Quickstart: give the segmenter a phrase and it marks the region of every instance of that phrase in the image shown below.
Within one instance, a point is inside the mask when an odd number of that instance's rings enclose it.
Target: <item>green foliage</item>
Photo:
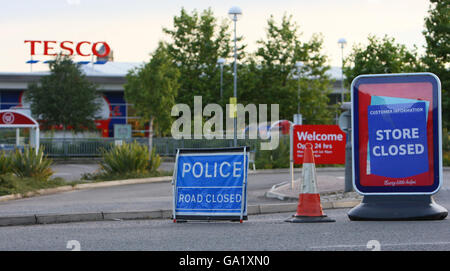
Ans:
[[[444,128],[443,131],[442,135],[443,137],[442,143],[443,147],[443,165],[446,166],[450,166],[450,136],[449,132],[447,128]]]
[[[255,165],[257,169],[265,169],[284,168],[288,168],[290,160],[290,145],[289,136],[281,137],[280,136],[280,140],[278,148],[274,150],[257,150],[255,157]]]
[[[146,146],[138,144],[137,141],[129,144],[125,143],[120,146],[117,146],[108,151],[103,151],[103,160],[100,164],[101,169],[105,175],[145,174],[149,172],[156,172],[160,162],[160,158],[153,149],[150,162],[148,158],[148,149]]]
[[[3,152],[0,152],[0,196],[4,195],[20,193],[25,193],[40,189],[55,187],[65,184],[64,180],[60,179],[55,179],[49,180],[53,173],[50,167],[52,162],[44,156],[42,149],[36,154],[35,149],[28,148],[22,153],[18,150],[11,155],[7,155]]]
[[[442,133],[443,137],[442,143],[443,147],[443,150],[446,151],[450,151],[450,134],[448,128],[444,128]]]
[[[432,61],[434,65],[444,66],[449,63],[450,43],[450,0],[430,0],[431,4],[428,13],[428,17],[425,18],[425,29],[423,32],[426,42],[427,58],[434,61]]]
[[[443,127],[449,128],[450,124],[450,73],[449,69],[450,41],[450,0],[430,0],[431,4],[428,13],[428,17],[425,18],[425,29],[423,32],[426,42],[426,54],[423,58],[423,62],[426,64],[427,70],[435,74],[440,78],[442,86],[442,100],[443,114],[442,118],[443,122]]]
[[[227,63],[233,63],[234,48],[233,39],[229,28],[230,24],[229,20],[218,23],[211,9],[204,10],[200,13],[195,10],[189,14],[183,7],[179,16],[175,16],[173,20],[173,29],[165,28],[163,30],[171,39],[167,46],[168,52],[177,64],[180,71],[180,87],[177,98],[177,103],[182,103],[187,104],[193,108],[193,96],[202,96],[203,104],[212,103],[218,103],[224,106],[230,96],[232,96],[232,85],[231,65],[224,65],[224,93],[222,101],[220,98],[220,68],[217,64],[218,57],[227,59]],[[238,45],[238,58],[242,59],[244,56],[243,50],[246,46]],[[239,42],[242,38],[238,37]]]
[[[150,172],[157,172],[158,169],[161,163],[161,159],[159,155],[157,153],[156,155],[156,150],[157,149],[153,148],[151,153],[150,160],[148,164],[147,169]]]
[[[12,166],[11,157],[7,155],[4,151],[1,151],[0,154],[0,175],[2,175],[7,174],[12,172]]]
[[[330,79],[325,73],[330,68],[326,64],[327,58],[322,52],[323,38],[319,35],[313,35],[309,41],[301,42],[298,27],[292,20],[292,16],[284,16],[280,24],[276,23],[273,17],[268,20],[267,37],[257,42],[257,50],[252,54],[247,55],[244,51],[246,45],[242,44],[242,37],[237,38],[238,44],[237,53],[239,62],[238,67],[238,102],[244,104],[269,104],[278,103],[280,107],[280,118],[291,119],[293,114],[297,112],[298,81],[293,76],[297,74],[295,66],[296,61],[303,61],[306,65],[301,71],[300,89],[301,111],[306,123],[313,123],[317,124],[330,123],[332,114],[328,104],[329,100],[327,95],[331,93],[332,86]],[[233,93],[233,73],[234,51],[233,36],[230,30],[232,23],[228,20],[219,25],[210,8],[200,13],[194,10],[191,14],[182,9],[180,15],[173,18],[173,29],[164,28],[163,31],[170,36],[171,40],[167,45],[167,51],[176,63],[180,73],[180,88],[175,102],[187,104],[192,108],[194,96],[202,96],[202,104],[215,103],[220,104],[224,109]],[[226,58],[228,63],[224,66],[223,77],[223,97],[220,99],[220,67],[217,63],[218,58]]]
[[[100,107],[96,99],[98,96],[96,86],[92,83],[88,81],[85,75],[83,75],[77,64],[73,63],[71,59],[67,57],[59,56],[50,64],[50,75],[41,77],[39,83],[33,83],[29,84],[26,97],[31,103],[31,110],[34,116],[38,116],[45,120],[45,125],[50,127],[62,125],[64,129],[70,127],[75,130],[80,130],[88,128],[95,129],[94,117]]]
[[[22,178],[32,178],[43,181],[48,181],[53,174],[51,167],[53,161],[44,155],[43,148],[40,148],[38,152],[33,148],[25,148],[21,153],[18,149],[11,157],[11,165],[12,171],[17,177]]]
[[[52,179],[48,181],[44,182],[40,179],[32,178],[24,178],[18,177],[12,174],[6,174],[4,175],[0,175],[0,196],[14,194],[24,194],[35,191],[41,189],[51,188],[66,185],[66,183],[63,179],[59,178]]]
[[[272,15],[268,21],[267,36],[257,42],[258,46],[256,53],[249,58],[248,64],[240,67],[240,74],[239,103],[270,104],[276,103],[280,104],[280,119],[292,119],[293,114],[297,113],[298,95],[298,89],[300,86],[300,110],[303,116],[305,124],[317,124],[330,123],[332,115],[327,105],[329,101],[328,95],[332,87],[330,79],[325,73],[330,68],[326,64],[327,58],[322,52],[323,38],[315,33],[309,41],[301,41],[298,27],[292,20],[292,16],[284,15],[280,24],[276,23]],[[305,64],[301,70],[297,70],[295,65],[297,61],[301,61]],[[300,84],[297,78],[300,71]]]
[[[167,52],[165,45],[161,42],[159,46],[152,55],[150,62],[138,68],[132,70],[126,75],[127,81],[124,87],[124,91],[126,100],[134,104],[137,114],[142,117],[144,121],[150,121],[155,127],[156,135],[165,135],[170,132],[171,120],[171,111],[172,107],[175,103],[175,99],[179,86],[178,79],[180,74],[174,62]]]
[[[394,38],[384,36],[381,40],[375,36],[368,36],[368,46],[360,45],[354,46],[351,54],[345,61],[344,73],[346,77],[346,84],[349,86],[355,77],[362,74],[376,74],[413,72],[424,71],[418,58],[416,50],[410,51],[404,45],[396,43]]]

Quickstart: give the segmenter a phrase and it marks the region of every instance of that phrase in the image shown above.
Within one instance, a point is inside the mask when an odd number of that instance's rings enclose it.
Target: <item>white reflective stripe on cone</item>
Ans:
[[[314,163],[304,163],[302,169],[302,178],[301,193],[317,194],[318,193],[317,184],[317,178],[316,174],[315,165]]]

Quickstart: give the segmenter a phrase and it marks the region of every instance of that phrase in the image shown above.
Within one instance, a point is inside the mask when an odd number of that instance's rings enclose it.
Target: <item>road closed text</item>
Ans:
[[[205,202],[206,203],[240,203],[242,200],[242,196],[239,192],[238,190],[238,193],[207,193],[203,194],[185,193],[181,194],[183,193],[178,194],[178,202],[181,203],[201,203]]]

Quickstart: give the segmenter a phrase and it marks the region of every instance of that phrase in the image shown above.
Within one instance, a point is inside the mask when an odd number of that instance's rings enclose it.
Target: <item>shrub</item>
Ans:
[[[3,151],[1,152],[0,153],[0,175],[2,175],[7,174],[12,172],[11,163],[11,158]]]
[[[255,159],[255,164],[256,168],[261,169],[285,168],[289,168],[290,157],[290,144],[289,137],[280,137],[279,145],[277,149],[271,150],[260,150],[260,149],[256,152]]]
[[[446,166],[450,166],[450,135],[447,128],[444,128],[443,131],[443,145],[443,165]]]
[[[149,161],[148,150],[146,146],[138,144],[137,141],[129,144],[125,143],[120,146],[117,146],[108,151],[102,150],[103,161],[100,164],[100,168],[105,174],[112,175],[146,174],[150,171],[156,171],[160,163],[160,158],[153,150],[151,159]]]
[[[150,172],[156,172],[158,169],[161,163],[160,155],[156,154],[156,148],[153,148],[152,151],[149,163],[148,164],[147,170]]]
[[[5,195],[12,194],[16,193],[17,189],[16,188],[18,182],[17,181],[17,177],[11,174],[3,174],[5,175],[0,175],[0,196]]]
[[[40,148],[38,152],[33,148],[25,148],[21,153],[18,149],[11,157],[11,165],[12,171],[17,177],[22,178],[32,178],[44,181],[48,181],[53,174],[51,167],[53,161],[45,156],[42,148]]]

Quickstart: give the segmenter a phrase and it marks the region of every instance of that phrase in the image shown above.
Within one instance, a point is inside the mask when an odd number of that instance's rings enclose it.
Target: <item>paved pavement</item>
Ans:
[[[54,194],[21,199],[0,203],[0,216],[43,214],[62,214],[96,212],[111,212],[142,211],[168,209],[172,209],[172,187],[169,180],[164,182],[125,185],[110,187],[105,187],[83,190],[77,190]],[[259,204],[282,203],[279,199],[266,198],[265,193],[270,190],[273,186],[279,183],[290,179],[288,169],[267,173],[250,174],[248,178],[248,204]],[[336,190],[341,190],[343,183],[336,182],[340,177],[326,178],[333,181],[336,186]],[[336,171],[335,175],[340,175],[344,172]],[[329,177],[331,177],[329,173],[324,173]]]
[[[44,221],[43,223],[98,220],[106,219],[105,214],[115,213],[115,218],[133,218],[130,213],[136,213],[135,218],[155,218],[170,217],[170,211],[172,207],[172,187],[169,181],[164,182],[132,184],[71,191],[4,202],[0,202],[0,226],[9,224],[2,224],[1,220],[9,217],[28,216],[35,224]],[[281,169],[273,170],[250,172],[248,179],[248,195],[249,215],[272,212],[295,211],[298,195],[299,180],[294,183],[294,189],[291,188],[289,169]],[[360,197],[355,193],[342,193],[344,186],[344,168],[317,168],[318,186],[324,208],[351,207],[357,204]],[[447,168],[444,172],[444,184],[443,189],[449,189],[449,172]],[[283,202],[278,196],[273,196],[274,192],[282,195]],[[300,175],[300,169],[296,169],[297,180]],[[12,225],[22,223],[20,219]],[[47,220],[39,220],[43,215]]]
[[[0,202],[0,218],[18,216],[55,215],[86,214],[121,212],[143,212],[167,210],[171,210],[172,206],[172,187],[169,180],[164,182],[135,184],[80,190],[76,190],[54,194],[21,199],[4,202]],[[248,181],[248,202],[249,206],[274,205],[288,203],[295,208],[297,201],[294,197],[283,202],[276,198],[270,198],[266,197],[266,193],[279,183],[290,181],[289,169],[276,170],[260,171],[249,174]],[[343,177],[344,173],[343,169],[318,169],[318,175],[324,184],[319,187],[322,192],[341,191],[343,188]],[[299,168],[296,173],[300,177]]]
[[[67,161],[63,160],[56,160],[51,168],[54,172],[53,177],[61,177],[69,182],[73,181],[80,180],[85,173],[94,173],[99,171],[98,159],[84,159],[74,163],[75,162],[72,160]],[[169,172],[173,170],[174,162],[162,162],[159,169],[165,171],[169,171]]]

